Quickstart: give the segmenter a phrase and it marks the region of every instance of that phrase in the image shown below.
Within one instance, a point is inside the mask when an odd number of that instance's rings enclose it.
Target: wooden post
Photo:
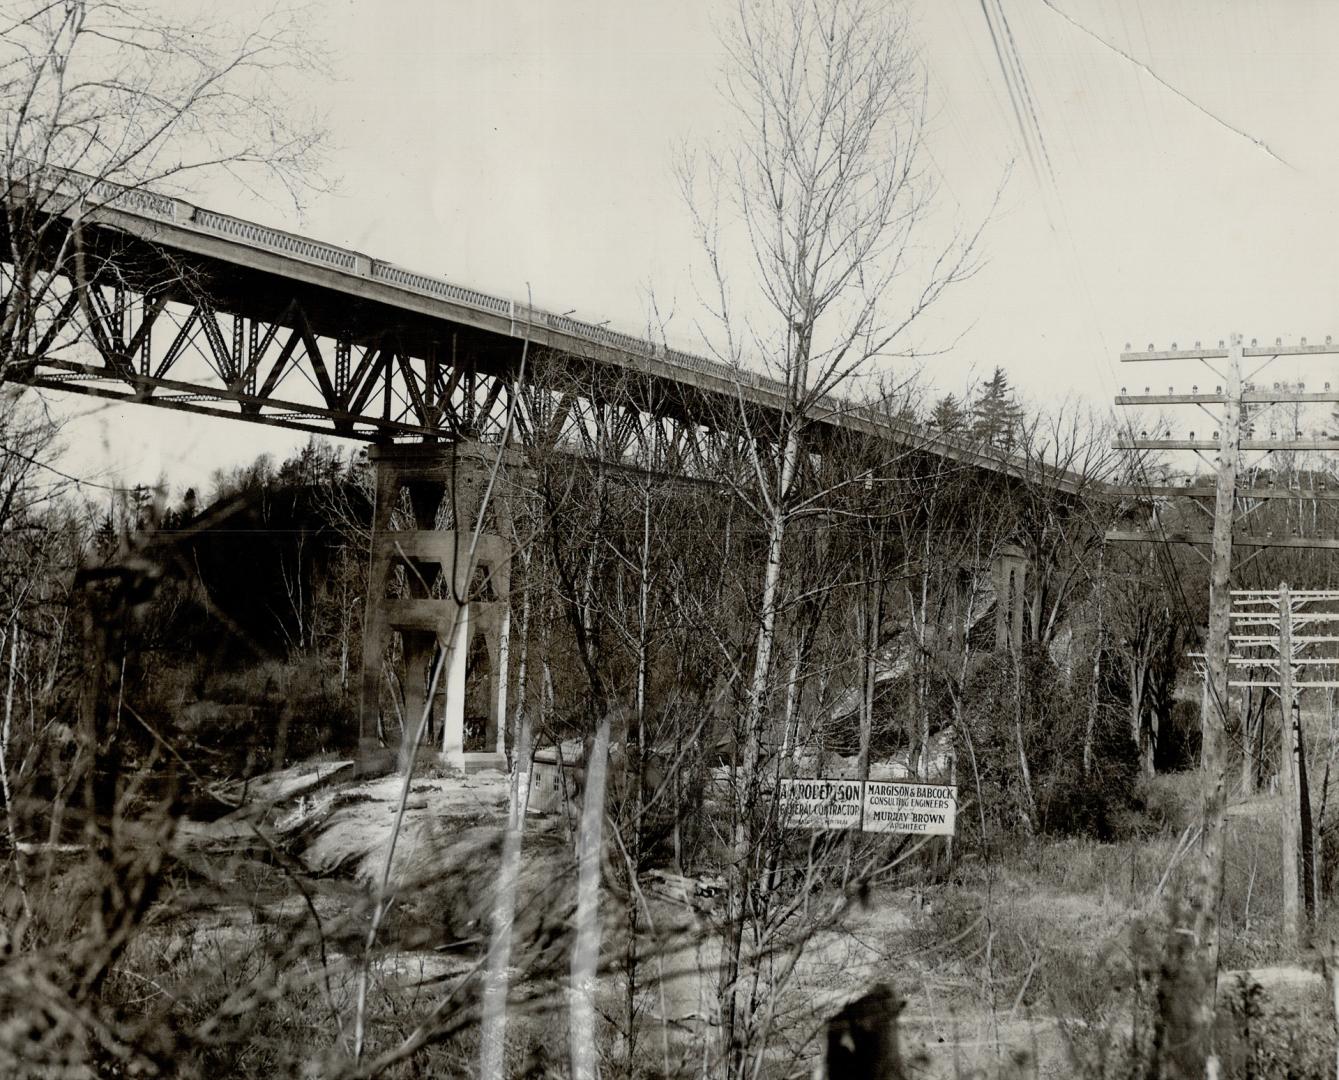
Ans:
[[[1308,927],[1314,929],[1319,910],[1319,895],[1314,824],[1312,816],[1306,761],[1305,742],[1299,703],[1294,712],[1293,722],[1299,813],[1298,821],[1300,832],[1302,892],[1304,908]]]
[[[1298,827],[1297,816],[1299,807],[1295,766],[1295,746],[1292,626],[1292,602],[1288,584],[1281,583],[1279,589],[1279,691],[1281,711],[1280,726],[1280,818],[1281,824],[1283,943],[1288,948],[1296,948],[1299,933]]]
[[[1198,878],[1200,909],[1195,913],[1195,936],[1215,972],[1217,965],[1217,913],[1222,867],[1222,833],[1225,807],[1226,733],[1228,721],[1232,538],[1240,432],[1242,340],[1236,333],[1231,339],[1225,375],[1225,400],[1220,439],[1211,563],[1209,636],[1206,655],[1206,674],[1210,699],[1209,724],[1202,733],[1204,752],[1204,822]],[[1214,987],[1210,978],[1208,1007],[1211,1022]]]
[[[1169,1025],[1173,1019],[1190,1027],[1163,1065],[1163,1076],[1180,1080],[1202,1080],[1213,1051],[1212,1039],[1216,1007],[1218,952],[1218,911],[1221,892],[1226,794],[1226,737],[1228,714],[1232,539],[1240,433],[1242,340],[1236,333],[1230,339],[1225,375],[1224,411],[1219,439],[1219,453],[1210,572],[1210,614],[1206,661],[1210,703],[1208,721],[1203,730],[1203,818],[1198,867],[1187,891],[1187,903],[1169,931],[1174,937],[1189,932],[1192,948],[1183,953],[1186,962],[1165,969],[1159,997],[1180,1016],[1162,1018]]]

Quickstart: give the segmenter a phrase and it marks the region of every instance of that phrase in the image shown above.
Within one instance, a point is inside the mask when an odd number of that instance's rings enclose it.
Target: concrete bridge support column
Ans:
[[[441,650],[448,650],[420,750],[439,744],[447,764],[461,768],[502,767],[505,760],[498,755],[505,742],[506,636],[509,626],[510,543],[497,532],[481,532],[470,561],[471,540],[486,487],[489,463],[482,448],[457,443],[378,446],[370,452],[376,476],[360,699],[360,747],[368,754],[384,743],[399,744],[399,766],[407,767],[414,732],[424,713],[432,671]],[[468,659],[481,650],[487,658],[487,709],[481,746],[467,746],[465,730],[472,677]],[[398,723],[391,709],[383,716],[382,703],[388,699],[386,654],[397,634],[403,658]],[[485,510],[484,527],[498,529],[500,502]]]
[[[1023,549],[1014,545],[1004,545],[998,552],[992,566],[992,575],[996,596],[995,648],[998,652],[1011,648],[1016,656],[1021,650],[1024,625],[1024,591],[1030,562]]]

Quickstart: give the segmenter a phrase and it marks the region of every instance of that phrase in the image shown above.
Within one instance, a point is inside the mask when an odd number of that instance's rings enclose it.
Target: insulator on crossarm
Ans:
[[[1305,336],[1300,339],[1300,344],[1305,347],[1307,344],[1307,339]]]
[[[1253,347],[1257,345],[1257,340],[1253,338],[1252,340],[1251,338],[1251,346]]]
[[[1124,351],[1128,352],[1132,351],[1132,347],[1131,343],[1127,341],[1125,344]]]
[[[1171,343],[1171,351],[1178,351],[1178,346],[1176,342]]]
[[[1215,394],[1222,394],[1222,385],[1215,385]]]
[[[1281,345],[1281,338],[1276,338],[1275,343],[1276,347],[1282,346]]]

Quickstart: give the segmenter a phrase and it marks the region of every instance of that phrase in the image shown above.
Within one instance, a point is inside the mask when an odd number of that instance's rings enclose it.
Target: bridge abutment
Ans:
[[[510,622],[509,589],[511,546],[501,533],[506,519],[500,500],[485,506],[490,463],[483,449],[473,444],[443,443],[375,446],[368,454],[376,472],[360,698],[360,753],[371,754],[384,742],[398,745],[399,767],[408,768],[417,725],[427,716],[419,751],[436,746],[446,764],[459,768],[502,767],[505,761],[506,670]],[[395,694],[388,654],[398,638],[400,646],[399,693]],[[446,655],[432,701],[428,699],[433,669],[443,651]]]

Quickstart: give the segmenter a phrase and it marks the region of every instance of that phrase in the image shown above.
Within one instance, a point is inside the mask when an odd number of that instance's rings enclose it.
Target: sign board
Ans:
[[[863,827],[865,831],[938,835],[953,835],[955,830],[957,790],[955,786],[871,781],[865,784]]]
[[[826,779],[790,779],[780,781],[781,815],[785,827],[825,830],[860,828],[868,832],[931,835],[954,835],[956,826],[957,786],[915,783]]]
[[[797,779],[780,781],[781,816],[785,826],[793,828],[828,829],[858,828],[862,803],[862,785],[859,781],[812,779]]]

